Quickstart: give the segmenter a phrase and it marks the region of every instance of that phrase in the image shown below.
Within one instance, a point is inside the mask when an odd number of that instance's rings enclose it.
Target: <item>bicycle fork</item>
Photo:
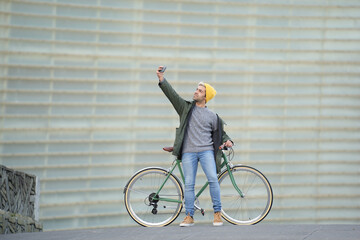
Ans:
[[[233,171],[233,164],[231,162],[227,162],[226,166],[227,170],[225,171],[228,171],[231,182],[234,187],[239,194],[241,198],[244,198],[245,196],[243,193],[237,185],[234,177],[232,173]],[[225,162],[224,162],[222,166],[225,165]]]

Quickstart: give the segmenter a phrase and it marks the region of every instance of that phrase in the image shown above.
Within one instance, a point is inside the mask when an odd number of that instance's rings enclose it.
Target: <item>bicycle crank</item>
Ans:
[[[198,204],[194,204],[194,206],[195,210],[199,210],[200,212],[204,217],[205,214],[205,210],[197,205]]]

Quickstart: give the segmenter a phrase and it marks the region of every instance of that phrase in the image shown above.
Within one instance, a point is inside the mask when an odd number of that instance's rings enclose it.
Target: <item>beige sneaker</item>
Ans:
[[[194,225],[194,221],[193,217],[192,217],[189,215],[187,215],[183,221],[183,222],[180,223],[180,227],[190,227]]]
[[[213,226],[222,226],[223,224],[221,217],[221,212],[218,212],[214,213],[214,219]]]

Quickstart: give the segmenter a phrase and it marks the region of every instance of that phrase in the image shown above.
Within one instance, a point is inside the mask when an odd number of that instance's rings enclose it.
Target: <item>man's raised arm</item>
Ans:
[[[184,109],[184,108],[187,104],[187,101],[185,100],[177,94],[177,93],[168,82],[164,77],[164,73],[160,72],[160,71],[163,67],[164,66],[160,66],[157,71],[157,75],[159,79],[159,86],[162,90],[166,96],[170,101],[177,112],[180,115]]]

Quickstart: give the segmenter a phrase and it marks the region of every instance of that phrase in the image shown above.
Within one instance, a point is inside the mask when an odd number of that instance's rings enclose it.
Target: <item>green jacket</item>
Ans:
[[[195,105],[195,101],[187,101],[180,97],[165,78],[162,82],[159,82],[159,86],[170,101],[178,114],[180,118],[180,124],[178,128],[176,128],[176,135],[173,147],[173,155],[177,156],[178,159],[181,159],[182,152],[182,148],[184,137],[188,124],[191,113]],[[219,146],[225,142],[231,139],[229,137],[223,129],[224,122],[218,116],[218,126],[217,131],[212,133],[213,138],[215,159],[217,168],[217,172],[219,173],[221,169],[220,167],[221,163],[222,151],[219,151]]]

